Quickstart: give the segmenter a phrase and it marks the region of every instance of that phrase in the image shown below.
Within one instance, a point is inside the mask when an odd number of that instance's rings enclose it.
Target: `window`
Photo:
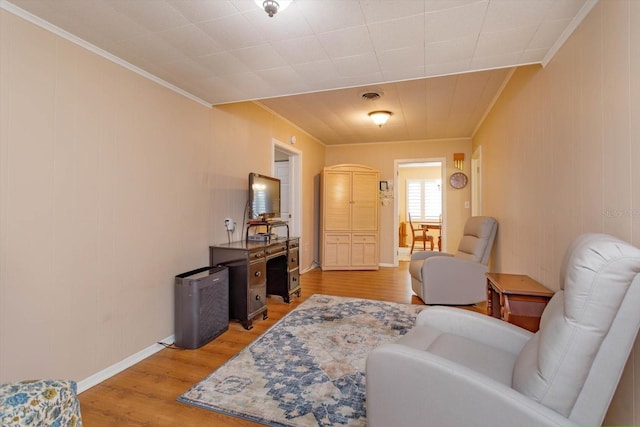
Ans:
[[[411,214],[412,221],[419,222],[441,222],[442,206],[441,184],[439,180],[419,180],[412,179],[407,181],[407,198],[406,196],[407,204],[406,211]]]

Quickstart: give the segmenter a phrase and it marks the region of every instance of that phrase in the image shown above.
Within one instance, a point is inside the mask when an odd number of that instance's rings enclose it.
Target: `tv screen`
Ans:
[[[254,173],[249,173],[249,202],[250,210],[249,217],[253,220],[265,220],[275,218],[281,217],[280,194],[280,179]]]

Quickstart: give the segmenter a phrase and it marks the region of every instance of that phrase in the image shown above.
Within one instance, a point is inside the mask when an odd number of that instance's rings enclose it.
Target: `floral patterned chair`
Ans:
[[[69,380],[35,380],[4,384],[0,385],[0,425],[4,427],[33,426],[69,427],[81,427],[82,423],[76,383]]]

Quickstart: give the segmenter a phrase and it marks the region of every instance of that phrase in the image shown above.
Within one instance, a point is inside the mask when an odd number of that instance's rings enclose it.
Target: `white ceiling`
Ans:
[[[41,19],[191,94],[206,103],[219,104],[250,100],[258,100],[325,144],[442,138],[470,137],[509,74],[508,67],[547,62],[595,3],[595,0],[294,0],[288,8],[271,18],[251,0],[10,0],[0,0],[0,5],[37,23]],[[381,108],[391,110],[394,114],[386,126],[378,128],[369,123],[366,112]],[[365,88],[382,89],[385,95],[378,101],[366,103],[358,96]]]

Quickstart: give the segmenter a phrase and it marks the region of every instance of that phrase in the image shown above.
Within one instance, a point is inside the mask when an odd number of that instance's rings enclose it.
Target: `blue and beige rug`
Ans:
[[[365,383],[365,363],[368,352],[379,345],[394,341],[412,327],[416,316],[425,306],[321,295],[314,295],[289,313],[251,344],[206,378],[179,397],[178,401],[272,426],[366,426]]]

